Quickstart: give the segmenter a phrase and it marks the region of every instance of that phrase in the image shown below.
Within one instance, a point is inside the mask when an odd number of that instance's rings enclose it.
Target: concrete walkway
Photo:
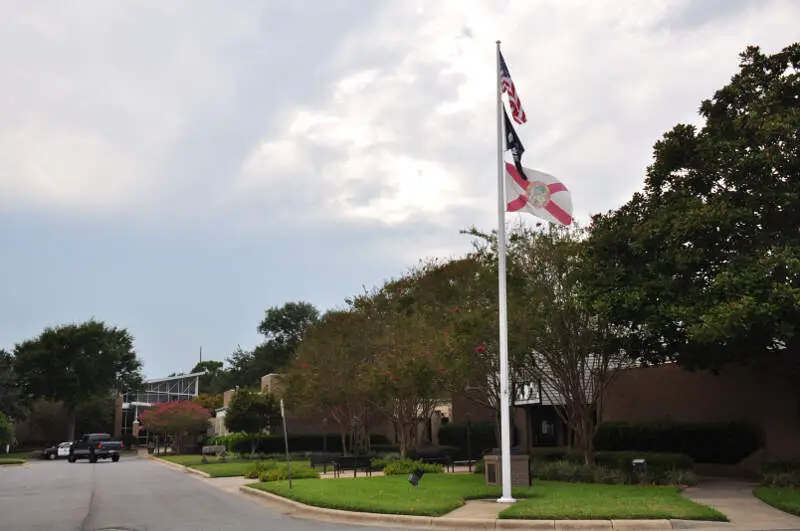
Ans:
[[[753,496],[752,491],[756,484],[724,479],[708,479],[700,482],[698,486],[685,489],[684,495],[697,502],[713,507],[729,517],[730,523],[726,524],[717,523],[701,525],[697,522],[683,522],[673,520],[673,528],[702,528],[710,531],[714,529],[761,531],[771,530],[778,531],[800,531],[800,518],[781,511],[766,504]]]
[[[509,507],[509,505],[499,503],[493,499],[485,499],[481,500],[467,500],[463,506],[445,515],[450,518],[465,519],[483,519],[496,520],[500,512]]]

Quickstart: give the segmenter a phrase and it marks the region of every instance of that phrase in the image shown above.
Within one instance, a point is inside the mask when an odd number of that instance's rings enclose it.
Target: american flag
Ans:
[[[503,92],[508,94],[509,105],[511,109],[513,118],[516,123],[521,124],[525,123],[527,120],[525,112],[522,106],[508,68],[501,52],[500,53],[500,78]]]

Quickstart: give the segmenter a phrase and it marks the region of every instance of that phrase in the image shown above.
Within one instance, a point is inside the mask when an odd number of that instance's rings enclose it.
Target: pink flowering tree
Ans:
[[[166,437],[174,437],[177,445],[177,451],[182,454],[186,437],[201,435],[208,429],[208,422],[211,415],[208,409],[197,403],[186,400],[157,404],[140,415],[141,422],[148,431]]]

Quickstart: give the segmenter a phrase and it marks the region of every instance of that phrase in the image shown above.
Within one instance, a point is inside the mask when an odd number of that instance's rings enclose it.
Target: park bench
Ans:
[[[342,459],[344,456],[340,454],[328,453],[312,453],[310,456],[310,465],[313,469],[317,466],[323,466],[323,473],[327,473],[327,465],[333,465],[337,459]]]
[[[437,456],[429,456],[421,457],[420,460],[424,463],[431,463],[443,465],[445,472],[455,472],[454,463],[450,456],[444,455]]]
[[[223,445],[208,445],[202,447],[201,452],[202,458],[201,462],[205,465],[208,461],[206,457],[210,455],[215,456],[220,456],[224,459],[227,455],[227,448]]]
[[[371,477],[372,465],[372,459],[368,457],[347,457],[339,456],[333,461],[334,467],[334,476],[338,478],[343,470],[353,470],[354,474],[355,478],[358,470],[364,470]]]

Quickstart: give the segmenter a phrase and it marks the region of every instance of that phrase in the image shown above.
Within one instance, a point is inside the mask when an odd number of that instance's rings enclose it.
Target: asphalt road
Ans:
[[[65,461],[33,461],[23,467],[0,467],[0,531],[234,531],[264,530],[287,531],[336,531],[355,530],[370,531],[367,527],[326,524],[284,516],[247,497],[218,489],[191,475],[176,471],[145,458],[124,457],[117,463],[102,461],[93,465],[84,460],[71,465]]]

